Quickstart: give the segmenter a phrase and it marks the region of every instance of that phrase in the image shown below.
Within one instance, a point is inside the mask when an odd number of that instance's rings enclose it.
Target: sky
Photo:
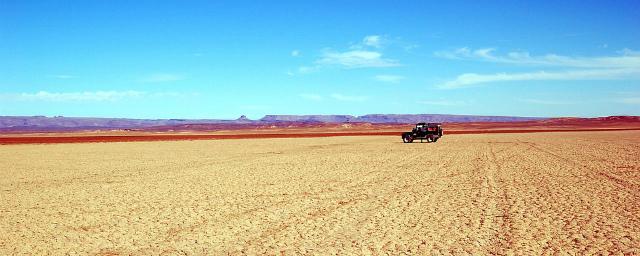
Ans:
[[[640,1],[158,1],[56,1],[0,0],[0,115],[19,116],[26,115],[149,118],[210,118],[233,119],[243,115],[255,120],[267,114],[457,114],[555,117],[578,116],[640,115]]]

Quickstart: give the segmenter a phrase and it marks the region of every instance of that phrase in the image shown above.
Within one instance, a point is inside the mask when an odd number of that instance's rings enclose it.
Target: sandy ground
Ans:
[[[635,131],[523,134],[484,134],[448,136],[433,144],[403,144],[398,136],[344,137],[280,139],[19,145],[0,145],[0,255],[23,254],[98,254],[102,255],[199,254],[401,254],[544,254],[551,253],[590,254],[595,252],[638,255],[640,250],[640,131]]]
[[[75,143],[116,142],[164,141],[195,140],[251,139],[278,138],[309,138],[332,137],[355,136],[401,136],[402,132],[410,131],[410,129],[403,131],[372,130],[366,131],[330,131],[326,130],[322,131],[302,130],[282,130],[277,132],[260,130],[252,131],[255,133],[247,133],[247,131],[236,130],[210,133],[190,132],[175,132],[161,133],[139,132],[105,132],[101,131],[85,132],[22,134],[0,134],[0,145],[25,144],[42,144]],[[480,130],[476,129],[460,130],[446,130],[445,134],[449,135],[470,134],[505,133],[532,133],[594,131],[640,131],[640,128],[634,127],[618,128],[610,128],[578,128],[556,129],[498,129]]]

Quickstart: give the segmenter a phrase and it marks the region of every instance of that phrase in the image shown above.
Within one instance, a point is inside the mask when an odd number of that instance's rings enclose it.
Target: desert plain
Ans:
[[[447,135],[436,143],[402,143],[399,136],[346,136],[342,137],[250,139],[0,145],[0,255],[28,254],[155,255],[285,254],[442,255],[450,254],[499,255],[522,254],[591,254],[640,255],[640,131],[574,132]]]

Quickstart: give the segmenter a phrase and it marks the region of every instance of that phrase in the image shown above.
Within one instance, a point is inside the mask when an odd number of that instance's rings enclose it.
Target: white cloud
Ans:
[[[298,68],[298,73],[303,74],[307,74],[315,72],[319,70],[320,68],[320,66],[302,66]]]
[[[640,76],[640,69],[588,69],[584,70],[563,71],[555,72],[547,72],[543,71],[523,73],[508,73],[486,74],[467,73],[460,75],[455,79],[438,85],[439,88],[446,89],[452,89],[468,87],[475,85],[494,82],[515,81],[553,80],[602,80],[621,79]]]
[[[337,65],[342,66],[346,68],[354,68],[377,67],[390,67],[399,65],[398,61],[395,60],[382,58],[382,53],[374,51],[358,50],[352,50],[354,51],[340,52],[326,52],[317,62],[317,64],[324,65]]]
[[[300,56],[300,51],[298,50],[293,50],[290,54],[292,55],[290,56],[296,57]]]
[[[143,96],[146,92],[134,91],[97,91],[75,92],[54,92],[40,91],[35,93],[2,94],[0,97],[6,99],[22,101],[26,100],[27,101],[113,101],[123,99]]]
[[[574,102],[566,101],[555,101],[551,100],[531,99],[519,99],[517,100],[521,102],[528,103],[542,105],[570,105],[575,104]]]
[[[383,57],[383,54],[380,48],[385,44],[385,37],[377,35],[370,35],[364,37],[361,42],[351,45],[346,51],[338,51],[327,48],[324,49],[319,59],[315,60],[314,65],[298,67],[297,73],[301,74],[312,73],[329,66],[338,66],[346,69],[392,67],[402,65],[396,60]],[[295,57],[300,54],[298,50],[295,50],[290,54]]]
[[[493,53],[497,50],[493,48],[486,48],[473,50],[467,47],[463,47],[450,51],[443,51],[435,52],[436,56],[450,59],[473,60],[484,61],[498,63],[525,65],[550,66],[580,68],[633,68],[640,69],[640,53],[627,49],[620,51],[618,55],[610,56],[588,57],[574,57],[552,54],[548,54],[540,56],[532,56],[529,52],[523,51],[517,51],[509,52],[505,55],[497,55]]]
[[[364,38],[362,42],[364,45],[373,47],[378,48],[380,48],[382,43],[381,37],[378,35],[371,35],[364,37]]]
[[[373,77],[375,80],[383,82],[396,83],[400,82],[401,80],[405,79],[405,77],[396,75],[377,75]]]
[[[155,73],[157,74],[152,74],[147,76],[140,79],[140,81],[149,83],[153,83],[170,82],[184,80],[184,78],[182,75],[167,73]]]
[[[335,93],[333,94],[331,94],[331,98],[341,101],[358,102],[362,102],[367,100],[369,98],[365,96],[351,96]]]
[[[496,50],[492,48],[472,49],[464,47],[449,51],[435,52],[435,55],[443,58],[463,60],[472,60],[488,62],[518,65],[541,66],[560,68],[571,68],[571,70],[510,73],[483,74],[469,73],[461,74],[454,79],[439,85],[438,87],[450,89],[466,87],[486,83],[506,81],[559,80],[603,80],[626,79],[640,79],[640,52],[624,49],[616,55],[592,57],[574,57],[552,54],[533,56],[525,51],[516,51],[501,55],[495,54]]]
[[[410,52],[415,49],[421,47],[417,44],[413,43],[409,44],[408,44],[403,47],[403,48],[406,52]]]
[[[76,76],[64,74],[57,74],[59,75],[55,75],[52,77],[59,79],[67,79],[76,78]]]
[[[304,99],[314,101],[321,101],[325,98],[320,95],[316,94],[310,94],[306,93],[304,94],[300,94],[299,96]]]
[[[639,105],[640,105],[640,97],[630,97],[626,98],[623,98],[618,100],[618,102],[626,104]]]
[[[369,48],[369,49],[374,48],[382,48],[384,45],[389,43],[389,42],[386,37],[378,35],[370,35],[366,36],[360,41],[350,46],[349,49],[356,50],[363,50]]]
[[[195,92],[188,93],[184,92],[155,92],[149,93],[145,92],[141,92],[144,96],[157,97],[179,98],[190,97],[197,97],[202,95],[201,93]]]
[[[467,102],[463,101],[459,101],[443,100],[430,100],[426,101],[420,101],[417,103],[426,105],[445,106],[458,106],[467,105]]]
[[[33,93],[0,93],[0,99],[4,100],[19,101],[39,101],[62,102],[72,102],[91,101],[95,102],[110,101],[115,101],[127,99],[131,99],[144,97],[161,98],[195,97],[200,96],[199,93],[166,92],[147,92],[141,91],[127,90],[125,91],[95,91],[73,92],[56,92],[40,91]]]

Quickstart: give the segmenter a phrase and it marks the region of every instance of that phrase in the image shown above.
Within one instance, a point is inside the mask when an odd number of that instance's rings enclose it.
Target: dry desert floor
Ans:
[[[27,254],[169,255],[180,254],[323,254],[439,254],[617,254],[640,255],[640,131],[620,131],[616,132],[565,132],[557,133],[450,135],[435,143],[403,144],[399,136],[382,136],[233,140],[97,143],[0,146],[0,255]]]

